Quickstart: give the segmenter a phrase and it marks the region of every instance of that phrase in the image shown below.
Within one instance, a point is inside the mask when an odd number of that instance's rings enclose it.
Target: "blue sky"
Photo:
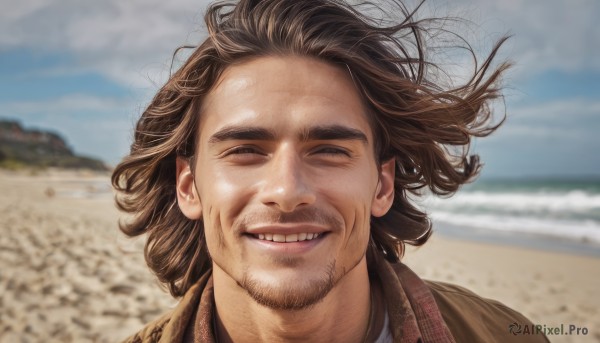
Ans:
[[[168,74],[171,54],[178,45],[197,44],[203,37],[202,16],[208,1],[179,0],[175,1],[149,0],[83,2],[72,0],[28,0],[9,3],[1,0],[3,10],[0,14],[0,118],[19,119],[26,127],[50,129],[61,133],[78,153],[99,157],[114,165],[128,152],[135,121]],[[492,136],[477,140],[472,147],[485,163],[483,177],[564,176],[600,176],[600,26],[596,23],[600,15],[600,3],[596,0],[504,0],[427,1],[421,15],[455,15],[469,19],[473,23],[467,28],[460,28],[483,56],[493,41],[506,33],[514,35],[502,51],[502,56],[517,63],[506,77],[506,108],[497,107],[508,114],[506,124]]]

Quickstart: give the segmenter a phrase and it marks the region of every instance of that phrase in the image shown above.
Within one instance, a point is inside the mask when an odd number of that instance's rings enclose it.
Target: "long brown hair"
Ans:
[[[508,63],[492,68],[492,60],[504,39],[499,40],[481,66],[476,65],[472,77],[461,86],[445,87],[436,81],[443,70],[427,59],[425,42],[432,19],[419,20],[398,1],[393,1],[394,13],[402,13],[401,22],[382,26],[379,21],[363,14],[356,8],[337,0],[242,0],[237,3],[218,2],[209,7],[205,16],[209,36],[157,93],[138,121],[130,154],[116,167],[112,176],[113,186],[120,192],[115,201],[120,209],[134,215],[131,221],[120,224],[121,230],[129,236],[147,234],[145,253],[147,263],[162,282],[167,284],[173,296],[182,296],[212,265],[205,243],[203,221],[191,221],[180,212],[176,197],[176,157],[194,158],[199,121],[200,105],[227,66],[252,58],[268,55],[291,55],[306,56],[323,60],[348,70],[368,109],[374,135],[376,155],[380,161],[396,158],[395,196],[393,206],[384,217],[371,219],[370,253],[381,252],[389,262],[398,262],[403,253],[404,244],[423,245],[431,235],[431,224],[426,214],[409,201],[408,194],[418,195],[425,188],[438,195],[449,195],[478,174],[481,165],[477,157],[468,154],[472,137],[486,136],[495,130],[503,119],[493,122],[489,101],[501,96],[497,82]]]

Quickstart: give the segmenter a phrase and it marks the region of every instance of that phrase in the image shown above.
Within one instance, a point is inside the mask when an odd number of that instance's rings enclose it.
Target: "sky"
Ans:
[[[156,92],[168,77],[172,54],[177,47],[185,44],[197,45],[204,37],[203,14],[209,2],[205,0],[114,0],[92,1],[68,0],[25,0],[16,2],[0,0],[0,118],[18,119],[26,128],[48,129],[60,133],[77,153],[102,159],[111,165],[116,165],[129,149],[135,122]],[[452,15],[468,19],[470,25],[456,29],[470,40],[480,56],[484,56],[493,42],[505,34],[513,36],[502,48],[500,58],[512,60],[515,65],[504,78],[505,102],[495,104],[498,113],[508,115],[505,124],[491,136],[475,140],[471,150],[479,155],[485,164],[482,177],[600,177],[600,24],[600,2],[596,0],[459,0],[451,1],[433,0],[425,3],[420,10],[420,17]],[[407,7],[415,7],[412,0]]]

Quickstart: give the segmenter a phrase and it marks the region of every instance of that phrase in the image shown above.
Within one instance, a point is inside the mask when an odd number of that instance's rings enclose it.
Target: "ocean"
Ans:
[[[585,250],[589,250],[596,255],[600,254],[600,178],[591,179],[534,179],[512,180],[480,180],[465,186],[450,198],[443,198],[427,196],[417,202],[429,214],[434,226],[434,230],[451,235],[466,236],[470,235],[487,236],[488,238],[507,237],[513,240],[523,237],[530,239],[541,239],[548,242],[570,242],[573,247],[581,246]]]

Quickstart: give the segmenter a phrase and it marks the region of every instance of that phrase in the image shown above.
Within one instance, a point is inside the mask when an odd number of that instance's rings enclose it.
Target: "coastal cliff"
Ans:
[[[73,169],[108,170],[108,168],[101,160],[75,154],[64,139],[58,134],[53,132],[42,130],[29,130],[24,128],[18,121],[10,120],[0,120],[0,168],[13,169],[18,169],[24,167],[46,168],[51,167],[69,169]]]

